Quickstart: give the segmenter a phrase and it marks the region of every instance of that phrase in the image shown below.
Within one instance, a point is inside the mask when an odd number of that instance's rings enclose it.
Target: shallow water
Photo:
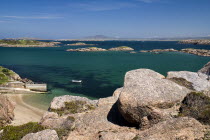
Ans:
[[[114,90],[122,86],[125,73],[130,70],[141,68],[147,68],[152,69],[164,75],[169,71],[179,71],[183,70],[192,71],[197,71],[205,64],[210,61],[210,57],[204,57],[176,52],[169,52],[160,54],[142,53],[131,54],[127,52],[66,52],[65,49],[83,47],[85,46],[66,46],[66,44],[75,43],[75,42],[63,42],[62,47],[50,48],[8,48],[0,47],[0,64],[17,72],[20,76],[24,78],[26,77],[36,82],[44,82],[48,84],[49,94],[43,95],[28,95],[24,97],[25,101],[30,104],[35,105],[39,107],[46,108],[49,104],[53,97],[67,94],[72,95],[86,96],[87,97],[93,99],[104,97],[112,95]],[[210,49],[210,46],[200,45],[192,45],[178,44],[177,42],[169,41],[170,42],[154,41],[145,42],[137,41],[105,41],[101,42],[86,42],[92,44],[99,44],[95,47],[108,48],[122,46],[128,46],[133,48],[137,51],[142,50],[172,48],[176,49],[189,48],[197,48]],[[71,79],[78,79],[83,80],[83,83],[71,83]]]

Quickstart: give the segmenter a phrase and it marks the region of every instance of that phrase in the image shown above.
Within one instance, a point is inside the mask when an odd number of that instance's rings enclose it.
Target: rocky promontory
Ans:
[[[94,47],[90,47],[86,48],[82,48],[74,49],[69,49],[65,51],[70,51],[73,52],[71,51],[76,52],[74,51],[79,52],[90,52],[103,51],[108,51],[106,49]]]
[[[121,47],[117,47],[108,49],[110,51],[133,51],[134,49],[130,47],[126,46],[119,46]]]
[[[179,43],[184,44],[188,44],[201,45],[210,45],[210,40],[195,40],[191,39],[189,40],[185,40],[179,41]]]
[[[205,56],[209,57],[210,55],[210,50],[200,49],[187,48],[185,49],[181,49],[180,52],[182,52],[196,55],[201,56]]]
[[[97,44],[88,44],[81,42],[76,42],[78,43],[68,44],[66,45],[71,46],[87,46],[92,45],[93,46]]]

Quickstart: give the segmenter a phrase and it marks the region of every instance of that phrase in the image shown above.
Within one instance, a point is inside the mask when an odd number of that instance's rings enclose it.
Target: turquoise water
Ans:
[[[76,43],[72,41],[73,42],[63,42],[62,47],[50,48],[8,48],[0,47],[0,64],[17,72],[20,76],[24,78],[26,77],[36,82],[44,82],[48,84],[48,89],[50,94],[42,95],[29,95],[24,97],[26,102],[46,109],[53,97],[67,94],[72,95],[86,96],[87,97],[93,99],[104,97],[112,95],[114,90],[122,86],[125,73],[130,70],[141,68],[147,68],[152,69],[164,75],[169,71],[179,71],[183,70],[192,71],[197,71],[205,64],[210,61],[210,57],[204,57],[181,53],[164,53],[160,54],[142,53],[131,54],[127,52],[66,52],[65,49],[83,47],[85,46],[79,46],[75,47],[69,46],[65,44]],[[134,41],[104,41],[102,42],[86,42],[92,44],[99,44],[95,47],[108,48],[122,46],[126,46],[133,47],[136,51],[143,50],[172,48],[176,49],[189,48],[197,48],[210,49],[210,46],[200,45],[189,45],[179,44],[176,42],[162,42],[152,41],[148,42]],[[71,79],[79,79],[84,80],[82,84],[71,83]]]

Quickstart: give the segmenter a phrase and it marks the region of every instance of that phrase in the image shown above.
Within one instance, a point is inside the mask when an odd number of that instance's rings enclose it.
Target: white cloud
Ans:
[[[83,3],[79,3],[71,4],[70,7],[80,9],[92,11],[105,11],[116,10],[120,9],[127,8],[135,7],[136,5],[134,3],[120,2],[104,3],[99,2],[101,1],[91,1],[93,2]]]
[[[17,19],[55,19],[62,18],[64,17],[54,16],[1,16],[4,18]]]
[[[136,0],[138,1],[146,3],[151,3],[159,1],[160,0]]]

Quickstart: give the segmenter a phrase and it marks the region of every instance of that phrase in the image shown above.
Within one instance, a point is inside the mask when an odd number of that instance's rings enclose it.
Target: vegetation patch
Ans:
[[[95,109],[95,106],[90,104],[87,104],[86,101],[72,101],[70,102],[65,102],[65,107],[60,109],[51,109],[50,111],[58,113],[60,116],[67,114],[74,114],[84,112],[86,111]]]
[[[35,133],[43,130],[45,129],[47,128],[45,128],[39,124],[34,122],[30,122],[28,123],[23,125],[17,126],[7,126],[0,128],[1,131],[3,128],[3,133],[1,137],[1,140],[21,140],[21,138],[22,138],[26,135],[30,133]]]
[[[8,69],[1,66],[0,67],[0,85],[3,84],[7,83],[9,81],[9,77],[13,75],[14,73],[14,72]]]
[[[189,89],[194,90],[193,84],[185,79],[183,78],[179,78],[176,77],[168,79],[176,83]]]
[[[0,40],[0,44],[16,45],[40,45],[40,41],[32,40]]]
[[[182,102],[180,109],[179,117],[180,116],[189,116],[194,118],[205,124],[210,124],[210,97],[209,97],[204,94],[200,92],[192,92],[186,96]]]

